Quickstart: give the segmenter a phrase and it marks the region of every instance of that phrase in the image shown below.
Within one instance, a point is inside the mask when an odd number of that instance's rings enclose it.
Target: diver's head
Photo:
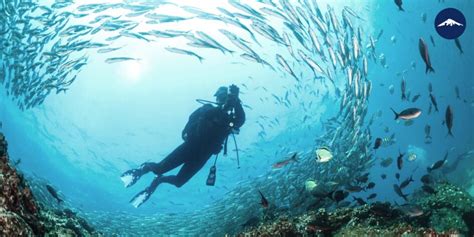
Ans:
[[[228,94],[228,88],[224,86],[221,86],[216,92],[214,95],[216,98],[216,102],[220,105],[224,105],[226,103]]]

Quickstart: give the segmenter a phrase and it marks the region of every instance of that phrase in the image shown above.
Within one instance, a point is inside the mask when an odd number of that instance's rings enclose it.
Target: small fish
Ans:
[[[429,167],[427,169],[428,172],[430,172],[436,169],[438,169],[443,166],[446,162],[448,157],[448,153],[447,151],[443,159],[444,160],[440,160],[436,162]]]
[[[436,99],[432,93],[430,93],[430,98],[432,103],[435,108],[436,113],[437,112],[439,111],[438,109],[438,105]]]
[[[146,17],[153,20],[157,20],[161,23],[166,23],[182,21],[187,20],[192,18],[188,18],[176,16],[165,15],[154,13],[149,13],[144,16]]]
[[[390,84],[389,89],[390,94],[392,94],[393,96],[394,91],[394,87],[395,86],[391,85]]]
[[[406,91],[406,82],[403,78],[401,81],[401,97],[402,101],[405,100],[407,100]]]
[[[165,49],[170,52],[180,54],[187,55],[195,57],[202,63],[202,61],[204,58],[197,54],[191,51],[177,48],[171,47],[166,47]]]
[[[329,148],[325,147],[321,147],[316,150],[316,161],[320,163],[322,163],[330,161],[333,157],[333,156]]]
[[[370,194],[367,198],[367,200],[370,200],[376,198],[377,194],[375,193]]]
[[[414,121],[415,120],[406,120],[404,123],[405,126],[409,126],[413,125]]]
[[[397,158],[397,167],[400,171],[402,169],[403,165],[403,158],[404,154],[400,152],[399,151],[399,156]]]
[[[407,196],[405,193],[404,195],[400,187],[396,184],[393,185],[394,190],[398,196],[402,197],[404,200],[408,202]]]
[[[398,173],[396,173],[395,176],[398,181],[399,181],[400,177],[400,174]]]
[[[14,163],[14,166],[18,166],[21,162],[21,158],[17,159]]]
[[[364,188],[359,186],[353,185],[348,184],[348,185],[345,186],[346,190],[350,192],[360,192],[365,190]]]
[[[97,51],[97,53],[107,53],[115,51],[120,49],[123,47],[118,47],[114,48],[102,48]]]
[[[432,139],[430,132],[431,132],[431,126],[427,124],[425,127],[424,132],[425,130],[425,144],[426,142],[427,141],[431,141]]]
[[[411,175],[410,177],[403,181],[400,185],[400,189],[402,189],[406,187],[412,182],[414,181]]]
[[[421,95],[419,94],[418,94],[413,97],[411,102],[414,103],[419,99]]]
[[[430,194],[435,194],[436,192],[432,187],[427,185],[423,185],[422,188],[423,191]]]
[[[406,109],[399,113],[397,113],[392,107],[391,109],[395,115],[395,120],[399,119],[399,118],[404,120],[408,120],[417,118],[421,113],[421,110],[417,108],[410,108]]]
[[[411,161],[415,161],[417,157],[418,156],[414,153],[409,153],[408,155],[408,159],[411,163]]]
[[[112,58],[108,58],[104,61],[109,64],[121,62],[128,61],[137,60],[137,61],[141,60],[137,58],[125,57],[116,57]]]
[[[448,129],[448,135],[451,135],[449,136],[454,137],[452,133],[453,119],[453,112],[449,104],[446,110],[445,117],[445,122]]]
[[[366,189],[371,189],[375,187],[375,183],[374,182],[370,182],[367,186]]]
[[[259,193],[261,197],[261,202],[259,203],[263,206],[261,207],[267,208],[269,205],[268,201],[264,196],[260,190],[258,190]]]
[[[284,70],[294,78],[297,80],[295,81],[299,81],[299,79],[291,68],[287,62],[281,55],[277,54],[276,57],[277,61]]]
[[[358,183],[366,183],[368,181],[369,177],[370,172],[369,174],[368,172],[360,176],[355,179]]]
[[[382,174],[381,177],[382,179],[386,179],[387,177],[387,175],[386,174]]]
[[[377,41],[380,39],[384,32],[384,31],[385,30],[381,29],[377,36]]]
[[[435,44],[434,39],[432,35],[430,35],[430,40],[434,48],[435,46],[436,48]]]
[[[430,184],[434,181],[433,180],[432,178],[429,174],[425,174],[427,175],[422,176],[420,180],[421,180],[421,182],[425,184],[425,185]]]
[[[462,53],[463,55],[463,50],[458,37],[457,39],[456,37],[455,42],[455,44],[458,49],[459,49],[461,55]]]
[[[460,96],[460,91],[458,87],[459,86],[455,86],[455,91],[456,97],[457,99],[461,99]]]
[[[357,202],[359,205],[363,205],[367,204],[363,199],[359,198],[357,198],[353,196],[353,200]]]
[[[60,199],[58,194],[57,193],[57,192],[52,186],[48,185],[46,185],[47,190],[51,195],[52,196],[57,200],[58,204],[60,204],[63,200]]]
[[[387,147],[392,145],[396,143],[397,139],[395,137],[395,133],[393,133],[390,137],[386,137],[382,139],[382,145],[383,147]]]
[[[330,198],[338,203],[346,198],[349,194],[349,193],[342,190],[338,190],[334,192],[330,195]]]
[[[294,153],[290,158],[280,161],[274,164],[273,164],[272,168],[277,169],[281,168],[287,165],[292,162],[296,162],[298,161],[297,154],[298,153]]]
[[[429,55],[428,48],[426,44],[422,38],[420,38],[419,41],[419,50],[422,58],[426,65],[426,68],[425,73],[432,72],[434,72],[434,70],[431,64]]]
[[[316,182],[312,180],[307,180],[305,183],[305,190],[309,192],[311,192],[318,186]]]
[[[418,217],[424,215],[424,212],[421,206],[414,204],[405,204],[400,206],[400,210],[406,215],[411,218],[416,217]]]
[[[394,160],[390,157],[387,158],[382,160],[380,164],[382,167],[387,167],[391,165],[393,161]]]
[[[426,23],[427,15],[426,13],[422,13],[422,15],[421,15],[423,23]]]
[[[430,82],[428,86],[429,93],[431,94],[433,91],[432,83]]]
[[[398,6],[399,10],[400,11],[404,11],[404,9],[402,7],[402,3],[403,5],[402,0],[394,0],[395,4]]]
[[[373,149],[375,150],[379,148],[382,144],[382,138],[376,138]]]

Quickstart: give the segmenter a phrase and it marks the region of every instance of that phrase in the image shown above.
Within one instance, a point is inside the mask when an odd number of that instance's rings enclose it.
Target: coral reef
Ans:
[[[321,209],[310,211],[302,215],[291,218],[285,217],[278,217],[241,232],[236,236],[355,236],[415,236],[459,234],[471,236],[473,232],[474,200],[465,192],[456,186],[446,183],[436,185],[436,193],[431,195],[424,193],[417,193],[410,204],[401,206],[396,206],[386,202],[377,202],[351,208],[339,208],[332,211]],[[412,207],[419,207],[419,210]]]
[[[18,172],[9,164],[8,153],[7,154],[8,145],[3,134],[0,132],[0,228],[0,236],[100,236],[101,234],[95,231],[83,218],[79,217],[72,211],[68,209],[60,210],[51,210],[41,205],[36,201],[30,188],[22,175]]]
[[[457,230],[463,233],[470,233],[470,235],[474,234],[474,227],[471,220],[468,218],[474,211],[474,203],[473,199],[469,194],[458,187],[448,183],[440,183],[435,186],[436,193],[431,195],[427,195],[423,193],[417,193],[413,201],[420,205],[425,210],[429,210],[431,213],[429,221],[431,226],[438,232],[444,232],[452,230]]]
[[[11,167],[8,161],[8,156],[7,151],[8,145],[2,133],[0,135],[0,217],[1,233],[8,236],[13,234],[24,235],[29,235],[33,234],[37,235],[41,235],[45,233],[44,227],[41,224],[39,218],[38,208],[31,191],[26,185],[21,175],[18,175],[15,169]]]

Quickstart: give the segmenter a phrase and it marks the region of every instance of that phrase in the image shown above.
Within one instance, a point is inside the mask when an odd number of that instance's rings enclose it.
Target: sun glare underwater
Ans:
[[[442,234],[474,235],[474,72],[473,1],[463,0],[416,1],[268,0],[185,1],[174,0],[0,0],[0,184],[0,236],[388,236]]]

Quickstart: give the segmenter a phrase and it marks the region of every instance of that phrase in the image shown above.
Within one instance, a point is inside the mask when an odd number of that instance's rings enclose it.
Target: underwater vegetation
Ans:
[[[396,205],[386,202],[377,202],[350,208],[346,207],[329,211],[323,208],[309,211],[303,215],[293,216],[280,216],[272,220],[268,220],[253,226],[244,226],[248,229],[237,236],[434,236],[459,235],[472,236],[474,232],[473,218],[474,212],[474,199],[467,193],[458,187],[447,183],[436,185],[436,194],[427,194],[420,190],[411,201],[402,205]]]

